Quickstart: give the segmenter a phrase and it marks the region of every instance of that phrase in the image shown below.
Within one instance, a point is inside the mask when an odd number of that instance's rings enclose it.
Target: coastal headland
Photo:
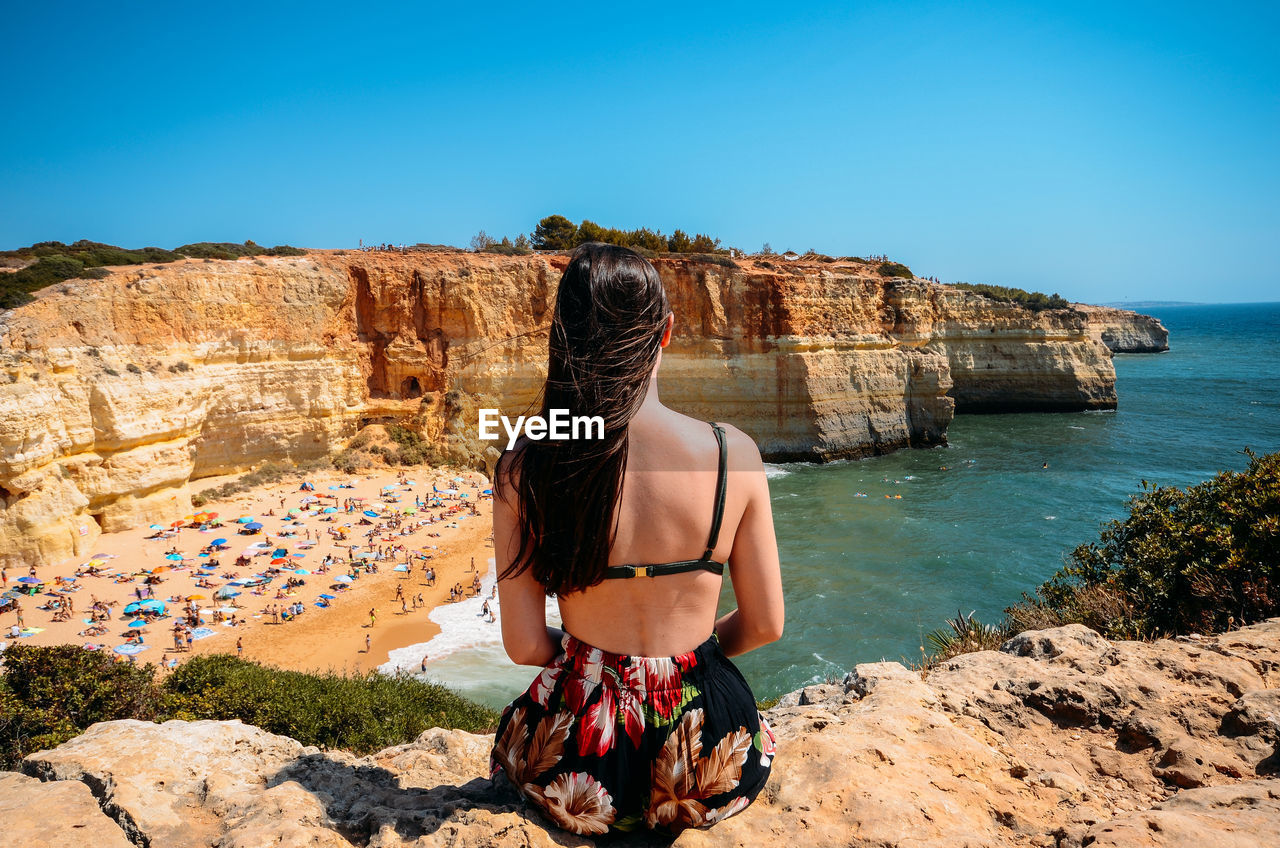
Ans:
[[[201,479],[240,472],[268,461],[300,462],[337,453],[367,424],[409,425],[449,460],[474,470],[491,468],[498,449],[476,439],[478,408],[493,406],[514,415],[525,412],[541,384],[547,322],[564,254],[508,255],[423,251],[316,251],[300,256],[184,261],[113,269],[103,279],[66,281],[0,318],[0,363],[9,381],[0,385],[0,564],[63,564],[95,552],[100,534],[171,522],[189,514]],[[1069,308],[1038,312],[925,280],[881,276],[873,263],[685,256],[655,259],[677,317],[673,343],[664,362],[663,400],[692,415],[730,421],[754,436],[767,459],[821,461],[943,443],[956,412],[1063,411],[1115,408],[1113,349],[1158,349],[1168,341],[1158,322],[1123,310]]]

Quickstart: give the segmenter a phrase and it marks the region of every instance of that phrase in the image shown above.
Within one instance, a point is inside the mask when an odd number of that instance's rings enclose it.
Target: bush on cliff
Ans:
[[[1214,633],[1280,615],[1280,452],[1260,457],[1246,451],[1251,463],[1244,472],[1224,471],[1210,480],[1187,488],[1153,486],[1144,481],[1142,491],[1128,500],[1129,516],[1106,524],[1097,542],[1081,545],[1072,552],[1072,561],[1022,603],[1031,613],[1083,621],[1108,636],[1146,638],[1195,632]],[[1105,610],[1105,616],[1090,614],[1096,608]]]
[[[901,263],[893,262],[883,262],[877,266],[877,272],[882,276],[893,278],[898,277],[911,279],[913,275],[909,268]]]
[[[0,769],[12,769],[30,752],[55,747],[100,721],[131,719],[161,722],[173,719],[240,720],[311,745],[339,748],[363,754],[411,741],[429,727],[457,728],[479,733],[495,725],[497,714],[438,685],[403,676],[391,677],[374,673],[347,677],[334,673],[315,675],[268,668],[233,656],[218,654],[193,657],[160,682],[153,664],[138,666],[114,660],[114,655],[70,645],[46,647],[17,644],[6,649],[0,684]]]
[[[0,678],[0,768],[11,769],[27,753],[56,746],[78,734],[95,722],[124,718],[152,720],[163,711],[164,694],[154,681],[153,666],[139,667],[114,661],[112,655],[87,650],[77,645],[41,647],[14,644],[4,651],[4,673]]]
[[[1245,472],[1223,472],[1208,481],[1186,488],[1153,486],[1144,481],[1142,491],[1129,498],[1127,517],[1104,524],[1098,541],[1080,545],[1071,553],[1071,562],[1018,603],[1006,608],[1002,622],[987,626],[964,614],[927,636],[933,651],[927,662],[937,662],[970,650],[992,649],[1017,632],[1080,623],[1110,638],[1150,639],[1196,632],[1212,634],[1280,615],[1280,452],[1258,457],[1246,450],[1251,462]]]
[[[437,684],[426,683],[406,675],[392,677],[373,672],[347,677],[333,672],[317,675],[269,668],[229,655],[195,656],[174,670],[163,686],[175,697],[170,718],[207,719],[238,719],[273,733],[285,735],[307,744],[347,750],[363,755],[410,741],[431,727],[457,728],[474,732],[489,730],[496,724],[497,714]]]
[[[0,308],[14,308],[32,300],[32,293],[53,284],[70,279],[105,276],[104,267],[173,262],[185,257],[230,259],[245,256],[269,255],[274,256],[302,255],[307,251],[286,245],[264,248],[248,240],[242,245],[226,243],[201,243],[186,245],[171,251],[155,247],[127,249],[108,244],[79,240],[69,245],[56,241],[39,243],[12,251],[0,251],[0,259],[15,262],[34,261],[12,273],[0,274]]]
[[[954,283],[954,287],[982,295],[993,300],[1016,304],[1035,312],[1051,309],[1069,308],[1070,302],[1056,293],[1049,295],[1039,292],[1029,292],[1018,288],[998,286],[986,284]]]

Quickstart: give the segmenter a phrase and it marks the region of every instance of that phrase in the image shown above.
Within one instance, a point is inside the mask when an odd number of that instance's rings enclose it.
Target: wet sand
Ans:
[[[167,539],[146,539],[157,531],[147,528],[104,534],[95,548],[100,574],[79,576],[76,590],[59,594],[75,603],[70,621],[54,622],[52,612],[36,608],[56,598],[56,577],[70,577],[90,559],[37,568],[34,577],[45,582],[46,592],[20,598],[29,635],[11,639],[10,628],[18,619],[13,611],[0,614],[0,642],[43,645],[91,643],[112,654],[132,629],[141,629],[147,648],[134,655],[134,663],[166,663],[205,653],[236,653],[239,638],[245,658],[290,670],[360,672],[385,664],[390,650],[429,640],[439,629],[427,616],[436,605],[448,602],[450,587],[459,583],[470,592],[473,562],[482,576],[492,555],[490,498],[481,494],[489,482],[478,473],[416,467],[405,474],[411,485],[397,484],[397,468],[351,476],[332,471],[307,476],[312,491],[301,491],[299,479],[272,484],[203,505],[195,514],[216,513],[221,526],[193,527],[190,521]],[[259,595],[247,587],[232,587],[241,593],[229,602],[242,626],[215,622],[214,607],[231,609],[227,602],[213,600],[215,589],[195,585],[198,567],[216,557],[220,565],[208,579],[218,587],[228,586],[227,574],[247,579],[269,567],[271,553],[250,557],[250,566],[234,567],[235,559],[251,545],[265,541],[289,551],[277,568],[305,568],[310,574],[278,574]],[[334,578],[349,571],[350,554],[369,550],[366,534],[396,512],[403,525],[435,516],[437,520],[402,536],[398,530],[378,533],[371,543],[384,549],[396,548],[392,557],[376,561],[378,572],[364,571],[342,591],[333,590]],[[154,597],[166,602],[168,615],[139,628],[127,627],[136,616],[123,613],[148,573],[160,566]],[[182,619],[186,597],[200,594],[201,623],[215,634],[192,642],[192,651],[173,651],[173,623]],[[105,635],[77,635],[87,627],[91,597],[114,602]],[[267,607],[303,602],[306,611],[294,620],[275,623]],[[363,508],[347,514],[342,500],[355,497],[381,516],[362,526]],[[241,535],[236,519],[242,516],[254,518],[264,526],[256,535]],[[417,551],[431,557],[426,562],[414,556],[411,573],[392,570]],[[219,537],[229,548],[199,557],[202,548]],[[305,585],[286,590],[286,597],[276,598],[289,575],[305,581]],[[316,571],[326,553],[340,558],[325,575]],[[417,496],[436,504],[407,516]],[[334,539],[327,530],[348,525],[348,540]],[[313,605],[321,593],[335,595],[327,609]],[[438,516],[464,504],[475,504],[478,516],[462,508],[440,520]],[[8,569],[9,589],[27,572]],[[297,508],[300,523],[286,523],[285,512]],[[436,571],[435,587],[427,586],[425,566]],[[184,556],[181,561],[165,559],[167,550],[175,548]],[[395,597],[398,585],[403,590],[406,610]],[[376,608],[376,623],[370,627],[369,608]],[[399,499],[394,504],[382,501],[383,493]],[[337,506],[338,512],[320,513],[324,506]],[[304,498],[320,498],[305,510]],[[457,494],[434,495],[434,487]],[[315,544],[307,547],[307,531]]]

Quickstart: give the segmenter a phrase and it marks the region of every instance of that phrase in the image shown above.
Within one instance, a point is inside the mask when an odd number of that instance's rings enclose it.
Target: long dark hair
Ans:
[[[670,309],[657,269],[636,252],[616,245],[589,243],[575,249],[560,281],[549,335],[548,372],[542,396],[541,416],[548,417],[552,409],[565,409],[573,416],[600,416],[604,423],[603,439],[520,441],[497,471],[498,491],[514,483],[520,540],[519,552],[502,576],[507,578],[528,569],[549,594],[565,595],[601,582],[616,531],[616,510],[627,460],[628,425],[644,400]]]

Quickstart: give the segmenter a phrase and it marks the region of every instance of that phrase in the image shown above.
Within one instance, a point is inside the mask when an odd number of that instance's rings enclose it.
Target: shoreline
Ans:
[[[389,661],[390,651],[429,641],[441,628],[427,617],[435,607],[448,603],[449,588],[457,583],[469,590],[473,572],[483,575],[492,554],[491,499],[480,494],[490,485],[483,474],[425,467],[387,467],[350,475],[332,470],[297,475],[206,503],[194,514],[217,513],[220,525],[198,530],[185,526],[166,539],[145,539],[155,531],[141,528],[104,534],[95,549],[101,556],[34,568],[35,579],[45,582],[45,592],[19,598],[28,635],[9,636],[17,617],[12,608],[0,614],[0,644],[96,644],[125,661],[158,665],[162,674],[193,656],[216,653],[237,654],[237,640],[242,641],[244,658],[279,669],[313,673],[364,674]],[[303,584],[277,598],[290,571],[277,574],[259,596],[246,587],[230,602],[246,623],[233,627],[215,621],[214,608],[233,609],[213,597],[216,590],[195,586],[199,565],[216,559],[219,565],[208,579],[218,588],[265,571],[268,556],[252,556],[249,565],[234,566],[237,557],[261,540],[287,549],[289,559],[275,558],[279,568],[304,568]],[[166,603],[166,616],[133,629],[123,612],[150,571],[163,580],[154,586],[155,598]],[[350,546],[368,552],[370,542],[384,550],[396,547],[393,558],[376,560],[378,572],[363,571],[345,590],[333,591],[334,578],[349,570]],[[174,651],[172,624],[185,619],[183,597],[197,595],[201,625],[215,634],[193,640],[190,650]],[[105,635],[83,637],[92,597],[113,603]],[[342,506],[346,498],[359,498],[381,516],[362,526],[363,509],[322,514],[322,505]],[[93,560],[101,563],[99,576],[85,574],[74,581],[78,589],[60,593],[55,578],[66,578]],[[146,648],[128,659],[115,651],[131,630],[141,630]],[[290,621],[273,622],[268,607],[303,602],[305,613]],[[36,607],[67,597],[75,606],[69,621],[52,621],[53,612]],[[238,535],[237,515],[256,518],[264,525],[257,535]],[[215,538],[226,538],[226,547],[207,557],[195,553]],[[28,573],[8,568],[6,588],[15,588]],[[436,519],[401,536],[394,523],[406,528],[429,517]],[[439,504],[407,514],[418,497]],[[316,571],[326,554],[337,558],[327,574]],[[164,552],[174,546],[185,557],[180,563],[166,559]],[[314,606],[321,593],[334,595],[327,609]],[[328,531],[347,525],[348,541],[336,538]],[[426,566],[436,570],[435,586],[426,585]],[[360,535],[377,527],[388,527],[369,540]],[[408,555],[413,557],[411,572],[399,571]],[[369,608],[377,609],[376,625],[369,627]],[[406,609],[394,598],[401,587]],[[284,511],[297,509],[295,525]],[[299,488],[305,479],[313,489]]]

